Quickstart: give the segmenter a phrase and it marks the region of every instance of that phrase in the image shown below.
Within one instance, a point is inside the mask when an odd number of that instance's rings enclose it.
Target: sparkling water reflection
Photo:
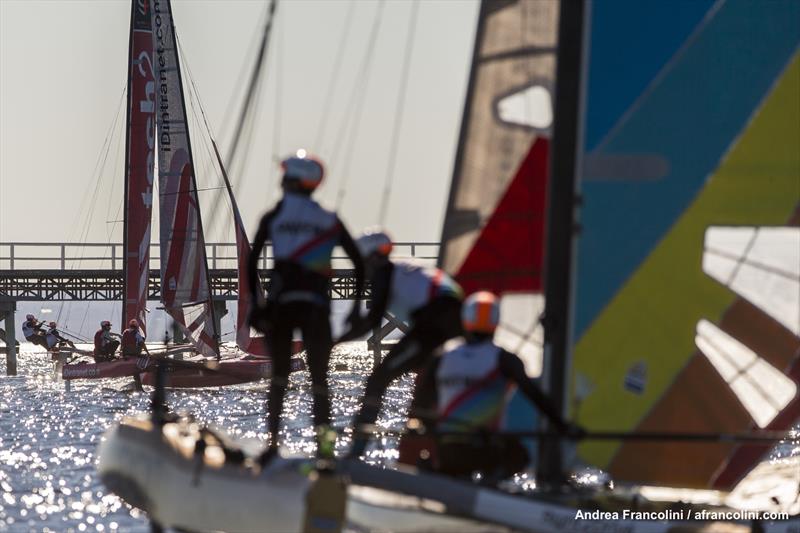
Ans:
[[[47,355],[24,345],[18,360],[18,377],[5,377],[5,357],[0,358],[0,519],[0,531],[149,531],[145,514],[128,506],[104,487],[95,473],[96,448],[105,430],[124,416],[147,410],[149,401],[148,393],[124,392],[128,380],[74,381],[70,392],[64,391],[64,383],[53,381],[51,364]],[[246,439],[253,448],[261,446],[265,437],[265,408],[268,383],[263,382],[215,389],[176,390],[168,394],[171,409],[193,413],[199,421],[221,427],[237,438]],[[372,359],[362,341],[337,347],[332,356],[329,379],[332,396],[332,417],[334,426],[344,428],[359,406],[365,377],[372,367]],[[312,404],[308,372],[293,373],[285,404],[281,440],[292,452],[312,454],[315,447],[310,419]],[[390,414],[379,420],[379,425],[391,429],[400,429],[410,400],[410,376],[393,383],[385,398]],[[371,462],[382,462],[396,457],[397,438],[387,436],[367,450]],[[337,452],[349,448],[349,437],[344,435],[337,441]]]

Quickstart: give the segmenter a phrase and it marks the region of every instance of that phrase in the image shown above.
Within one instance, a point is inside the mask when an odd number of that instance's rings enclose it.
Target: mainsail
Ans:
[[[787,431],[800,417],[800,326],[798,320],[800,237],[800,161],[796,150],[800,142],[800,25],[800,4],[792,0],[757,3],[741,0],[704,1],[666,5],[630,1],[598,2],[593,5],[580,239],[578,248],[573,397],[577,422],[592,430],[737,432],[763,428]],[[766,447],[720,443],[627,442],[615,443],[587,442],[578,449],[584,460],[607,469],[617,480],[654,485],[730,489],[765,455]]]
[[[153,5],[153,26],[155,34],[156,72],[158,91],[159,191],[162,301],[166,310],[181,327],[187,337],[199,352],[209,356],[219,355],[218,334],[216,330],[203,232],[187,118],[170,0],[154,0]]]
[[[137,319],[142,330],[146,330],[146,311],[154,170],[155,128],[155,94],[153,48],[150,2],[146,0],[133,0],[132,3],[128,70],[125,187],[123,243],[124,256],[123,265],[123,306],[122,323],[124,328],[130,319]]]
[[[552,120],[552,98],[559,3],[530,0],[481,2],[471,70],[452,183],[443,229],[439,266],[454,274],[467,294],[483,288],[505,295],[501,301],[503,321],[497,335],[498,343],[521,355],[530,374],[538,374],[541,361],[541,328],[537,322],[543,306],[542,273],[549,137]]]

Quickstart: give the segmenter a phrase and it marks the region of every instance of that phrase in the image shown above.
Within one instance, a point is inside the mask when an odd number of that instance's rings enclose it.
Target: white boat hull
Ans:
[[[227,442],[226,436],[208,436],[201,452],[194,452],[201,433],[198,425],[188,422],[168,423],[159,431],[145,418],[127,418],[107,432],[99,450],[98,472],[106,485],[130,504],[147,512],[152,520],[163,526],[196,531],[263,532],[290,532],[303,530],[306,509],[305,496],[312,484],[309,474],[315,469],[311,459],[276,459],[262,472],[251,459],[226,462],[221,440]],[[339,461],[337,472],[349,481],[346,508],[347,523],[375,532],[489,532],[530,531],[544,533],[599,531],[640,533],[704,531],[710,524],[716,532],[746,533],[751,529],[744,525],[676,520],[654,521],[596,517],[579,519],[575,505],[540,497],[524,497],[426,472],[383,469],[355,461]]]

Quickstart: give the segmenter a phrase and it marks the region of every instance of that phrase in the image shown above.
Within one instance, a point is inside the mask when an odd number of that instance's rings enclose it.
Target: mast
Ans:
[[[120,327],[124,329],[126,322],[126,318],[128,287],[127,281],[128,277],[127,259],[128,241],[128,208],[129,196],[128,192],[130,177],[130,129],[132,102],[131,90],[132,84],[132,76],[131,59],[133,52],[133,32],[136,0],[131,0],[131,11],[129,37],[127,93],[126,126],[125,155],[124,184],[123,191],[124,195],[123,212],[123,234],[122,251],[123,255],[122,264],[122,294],[121,317]]]
[[[550,163],[550,187],[547,218],[547,250],[545,264],[545,315],[542,321],[545,329],[543,372],[542,380],[556,409],[566,418],[568,404],[569,384],[568,380],[571,363],[574,274],[578,195],[583,147],[584,93],[590,5],[586,0],[563,0],[560,4],[554,121]],[[565,478],[563,443],[555,439],[543,439],[537,472],[539,481],[546,485],[557,485]]]

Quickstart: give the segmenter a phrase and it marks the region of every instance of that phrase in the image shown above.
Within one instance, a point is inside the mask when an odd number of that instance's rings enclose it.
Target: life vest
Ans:
[[[286,261],[297,264],[310,271],[329,276],[331,271],[331,258],[333,249],[340,240],[341,225],[336,214],[323,208],[317,202],[304,195],[287,193],[282,200],[277,211],[270,221],[269,232],[272,244],[275,261]]]
[[[37,324],[33,321],[25,321],[22,325],[22,332],[26,339],[27,339],[37,334]]]
[[[122,353],[124,355],[139,355],[141,352],[141,343],[144,340],[137,329],[128,328],[123,332],[121,341]]]
[[[415,263],[406,261],[394,261],[390,286],[388,310],[399,319],[409,321],[412,314],[435,298],[447,295],[460,299],[462,294],[460,286],[449,276],[441,270],[436,268],[424,267]]]
[[[475,344],[463,344],[442,355],[436,373],[436,380],[438,404],[439,428],[445,431],[468,431],[469,426],[495,430],[500,426],[513,386],[501,372],[499,365],[501,349],[490,340]]]
[[[47,331],[46,336],[46,340],[49,348],[53,348],[61,339],[61,337],[57,330],[57,329],[52,328]]]
[[[104,343],[103,340],[103,329],[100,329],[95,333],[94,338],[94,349],[96,353],[103,348]]]

